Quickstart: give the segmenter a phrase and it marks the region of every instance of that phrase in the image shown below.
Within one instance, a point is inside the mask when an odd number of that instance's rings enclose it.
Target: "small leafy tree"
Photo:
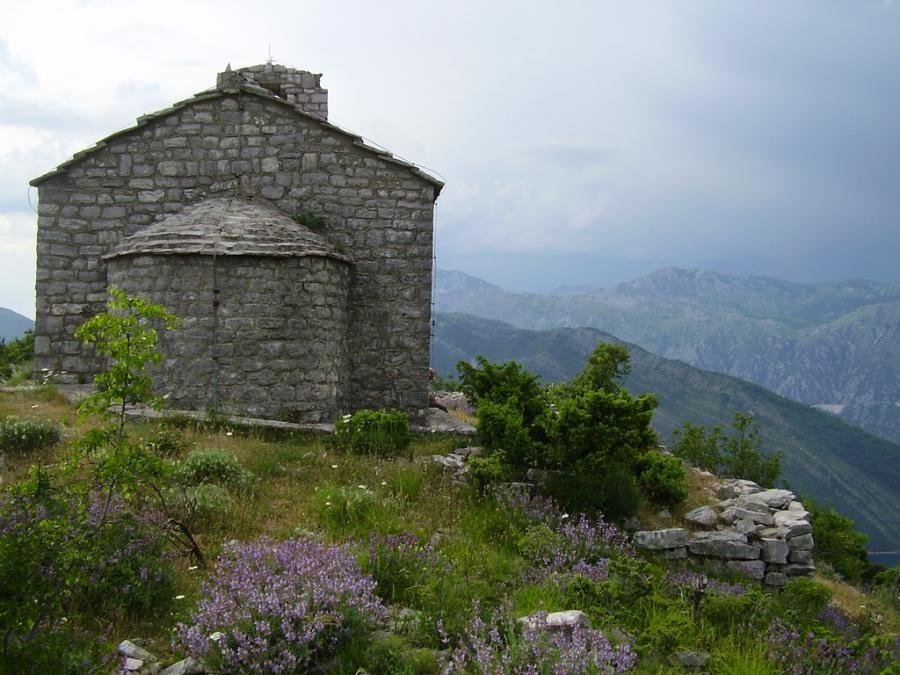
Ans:
[[[737,412],[733,418],[731,435],[726,434],[720,425],[710,430],[687,422],[675,431],[676,443],[672,453],[698,467],[723,476],[752,480],[764,486],[773,486],[781,474],[781,453],[766,455],[760,451],[763,441],[757,421],[749,413]]]
[[[74,335],[93,347],[97,353],[109,358],[108,368],[94,377],[99,391],[85,398],[80,405],[80,410],[87,412],[103,412],[114,406],[117,417],[116,428],[90,430],[77,446],[82,453],[94,457],[93,480],[104,487],[107,497],[99,520],[103,522],[115,496],[119,493],[140,510],[142,502],[152,500],[163,516],[157,522],[170,541],[190,551],[201,565],[205,564],[205,559],[186,521],[176,517],[165,497],[163,486],[172,472],[172,467],[145,445],[131,442],[125,434],[126,406],[142,403],[158,409],[163,400],[153,393],[149,367],[162,362],[163,354],[157,349],[158,335],[154,322],[168,330],[182,325],[180,318],[145,298],[130,295],[121,289],[111,286],[109,293],[108,311],[96,315],[81,325]]]
[[[815,530],[815,555],[816,561],[830,564],[836,572],[849,581],[859,584],[870,565],[866,545],[868,537],[856,529],[852,521],[831,507],[819,504],[805,497],[804,503],[810,512]]]
[[[121,440],[127,406],[142,403],[158,409],[163,401],[152,393],[152,381],[148,371],[149,365],[162,363],[163,354],[157,350],[158,333],[151,323],[155,321],[170,330],[180,326],[181,320],[162,306],[140,297],[130,295],[120,288],[112,287],[109,291],[108,311],[94,316],[79,327],[75,334],[78,339],[93,346],[97,354],[109,357],[110,363],[107,370],[96,375],[94,381],[100,390],[82,401],[80,408],[87,411],[101,411],[115,405],[118,415],[118,436]]]

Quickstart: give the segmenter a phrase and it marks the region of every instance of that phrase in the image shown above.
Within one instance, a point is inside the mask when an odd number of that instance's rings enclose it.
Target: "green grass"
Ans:
[[[210,428],[183,423],[184,448],[171,459],[181,460],[193,449],[221,449],[231,454],[256,477],[254,490],[234,490],[230,507],[214,524],[196,535],[204,554],[213,561],[225,540],[249,540],[263,534],[279,539],[308,534],[349,545],[365,565],[370,535],[412,532],[424,543],[432,542],[439,562],[424,571],[414,588],[403,591],[409,606],[424,613],[423,625],[412,634],[380,636],[378,645],[353,644],[336,665],[337,672],[353,672],[362,664],[374,672],[429,672],[433,650],[441,646],[436,626],[439,617],[452,638],[461,635],[477,600],[486,614],[507,603],[516,617],[540,610],[583,609],[594,625],[614,635],[630,635],[641,656],[636,673],[680,672],[668,659],[677,649],[699,649],[712,653],[712,673],[773,673],[757,629],[748,630],[741,612],[727,613],[730,621],[714,623],[710,617],[693,618],[688,598],[667,593],[660,581],[665,570],[654,561],[646,567],[625,561],[623,569],[610,571],[614,582],[595,584],[528,578],[522,527],[491,501],[478,498],[473,490],[453,485],[450,477],[431,461],[431,456],[468,444],[468,440],[439,435],[415,436],[406,457],[390,458],[341,452],[327,435],[277,433],[218,424]],[[175,660],[169,644],[174,624],[186,619],[196,603],[203,572],[187,557],[178,562],[176,581],[177,600],[170,615],[138,617],[95,617],[87,628],[106,637],[110,646],[125,638],[143,637],[153,653]],[[62,424],[65,439],[59,447],[11,458],[3,486],[25,476],[31,463],[55,464],[66,454],[70,441],[101,422],[96,418],[81,418],[50,389],[28,392],[0,393],[0,414],[30,414]],[[131,425],[138,435],[151,436],[158,423],[142,422]],[[699,476],[691,481],[692,499],[707,486]],[[836,598],[849,596],[837,582],[829,582]],[[897,625],[895,611],[882,624],[891,630]],[[777,602],[778,596],[760,595],[760,602]],[[865,596],[853,595],[853,603],[862,604]],[[635,581],[643,576],[649,579],[644,587]],[[760,609],[749,606],[753,615],[762,615]],[[881,611],[892,612],[890,606],[878,605]]]

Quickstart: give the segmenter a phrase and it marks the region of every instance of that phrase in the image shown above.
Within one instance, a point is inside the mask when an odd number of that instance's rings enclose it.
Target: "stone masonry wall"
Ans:
[[[321,86],[321,74],[298,70],[275,64],[263,64],[220,73],[217,78],[217,86],[223,88],[242,75],[247,81],[267,89],[290,103],[298,105],[307,112],[327,121],[328,114],[327,90]]]
[[[200,410],[212,409],[224,414],[304,422],[332,421],[345,406],[340,396],[344,390],[347,359],[346,327],[349,268],[345,263],[326,257],[259,258],[250,256],[142,255],[111,259],[109,269],[110,283],[163,304],[184,319],[183,327],[161,336],[160,346],[165,355],[165,376],[157,376],[157,392],[169,396],[169,405],[175,409]]]
[[[283,103],[246,93],[212,95],[137,128],[106,139],[106,145],[67,167],[65,172],[39,181],[39,222],[37,252],[37,312],[35,348],[38,368],[64,372],[61,381],[89,381],[99,364],[72,335],[78,325],[105,307],[108,265],[100,258],[121,238],[188,203],[210,196],[244,195],[264,199],[289,215],[304,209],[326,217],[324,235],[354,260],[349,301],[349,342],[350,366],[347,409],[388,406],[409,408],[427,406],[434,184],[398,164],[358,146],[352,137],[298,114]]]

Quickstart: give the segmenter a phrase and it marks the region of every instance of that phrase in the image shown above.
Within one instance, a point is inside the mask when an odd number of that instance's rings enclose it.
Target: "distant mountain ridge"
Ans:
[[[831,411],[847,421],[895,442],[900,442],[900,285],[857,280],[831,283],[805,284],[762,277],[737,277],[713,272],[669,267],[637,280],[606,289],[567,291],[560,288],[551,295],[512,292],[460,272],[438,271],[435,296],[436,311],[459,312],[500,320],[520,328],[595,327],[668,358],[749,380],[792,399]]]
[[[830,503],[852,519],[870,537],[869,548],[900,551],[900,445],[875,437],[833,416],[788,399],[740,379],[691,367],[680,361],[663,358],[630,344],[633,369],[625,384],[634,393],[649,391],[657,395],[660,402],[652,423],[667,443],[672,441],[672,431],[686,420],[707,426],[728,425],[735,411],[750,411],[760,423],[767,451],[784,451],[783,471],[792,488],[826,503]],[[441,374],[454,374],[456,362],[482,355],[494,361],[517,360],[530,371],[540,375],[545,383],[567,380],[583,368],[589,354],[600,341],[622,342],[615,337],[592,328],[534,331],[518,329],[504,323],[466,315],[436,313],[431,365]]]
[[[7,342],[22,336],[27,330],[31,330],[34,325],[33,320],[7,308],[0,307],[0,338]]]

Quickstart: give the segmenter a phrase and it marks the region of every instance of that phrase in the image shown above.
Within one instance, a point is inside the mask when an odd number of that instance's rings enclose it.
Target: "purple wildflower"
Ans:
[[[307,666],[330,652],[353,629],[369,629],[386,616],[386,609],[374,595],[375,581],[361,573],[355,560],[345,548],[323,544],[312,540],[296,539],[275,543],[264,537],[253,542],[243,543],[233,541],[226,544],[211,579],[200,588],[203,597],[192,617],[192,625],[179,624],[179,640],[194,656],[203,659],[228,672],[294,672],[298,666]]]

